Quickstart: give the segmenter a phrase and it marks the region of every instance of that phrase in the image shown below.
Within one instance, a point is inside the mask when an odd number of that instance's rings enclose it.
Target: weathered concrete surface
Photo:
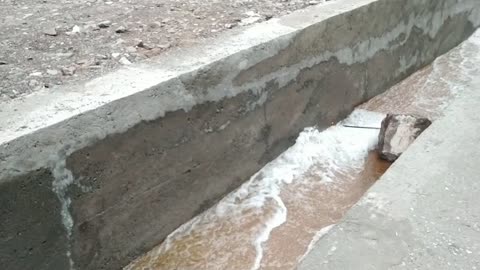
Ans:
[[[475,42],[470,42],[464,46],[472,54],[467,62],[456,65],[458,69],[462,69],[463,77],[452,79],[463,81],[460,96],[447,110],[444,117],[434,122],[393,165],[356,206],[350,210],[345,219],[320,240],[303,262],[298,270],[329,269],[370,269],[480,269],[480,190],[479,171],[480,149],[478,145],[480,139],[480,32],[474,35]],[[449,85],[456,88],[460,85]]]
[[[382,158],[391,161],[395,161],[402,153],[406,151],[416,138],[427,128],[431,125],[431,121],[426,118],[413,115],[395,114],[388,114],[382,122],[379,137],[378,150]]]
[[[57,207],[61,210],[51,222],[55,224],[62,222],[64,228],[48,239],[69,239],[66,248],[51,244],[52,253],[70,254],[76,269],[117,269],[157,244],[174,229],[236,187],[288,146],[302,128],[316,124],[323,127],[344,117],[358,104],[379,93],[462,41],[480,24],[480,2],[474,0],[454,1],[425,0],[421,1],[343,0],[255,26],[240,33],[233,32],[211,45],[207,44],[187,51],[178,51],[152,62],[125,69],[88,83],[53,93],[38,93],[0,106],[0,197],[9,191],[9,182],[28,181],[31,170],[43,169],[53,175],[52,189],[59,200]],[[15,211],[18,217],[8,219],[12,227],[28,212]],[[33,256],[25,259],[41,268],[47,264]],[[8,236],[18,245],[28,246],[27,242],[12,234]],[[25,269],[13,264],[9,269]]]
[[[44,270],[55,269],[68,269],[69,261],[65,252],[68,248],[68,243],[60,217],[60,210],[61,206],[57,196],[52,189],[53,177],[48,170],[41,169],[1,184],[0,207],[0,260],[2,269],[40,269]]]

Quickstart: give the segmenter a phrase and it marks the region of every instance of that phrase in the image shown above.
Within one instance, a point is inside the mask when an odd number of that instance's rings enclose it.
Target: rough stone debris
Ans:
[[[119,62],[121,58],[99,57],[97,55],[125,54],[131,63],[140,62],[162,54],[170,48],[187,47],[201,43],[229,29],[239,27],[239,22],[243,19],[251,17],[252,12],[258,15],[254,18],[258,22],[285,15],[308,6],[310,0],[291,0],[287,1],[269,0],[254,1],[248,0],[128,0],[108,1],[86,0],[69,1],[65,0],[51,1],[26,1],[0,0],[0,21],[1,27],[0,50],[0,101],[8,101],[44,88],[31,88],[28,84],[28,74],[38,71],[45,73],[46,69],[59,69],[64,66],[71,66],[78,59],[90,58],[94,62],[98,61],[99,65],[90,65],[76,71],[74,76],[64,76],[60,73],[56,75],[39,76],[38,83],[44,85],[53,85],[52,92],[57,86],[84,82],[120,68],[125,63]],[[130,52],[129,47],[136,45],[137,38],[155,48]]]
[[[382,158],[393,162],[404,152],[423,131],[431,125],[431,121],[426,118],[414,115],[400,114],[387,114],[386,118],[382,121],[381,128],[379,135],[379,143],[378,150]]]
[[[48,26],[50,27],[46,27],[43,31],[44,34],[50,36],[57,36],[58,33],[57,32],[55,28],[56,27]]]
[[[63,75],[67,76],[71,76],[75,74],[76,68],[73,66],[69,66],[71,67],[63,67],[61,70]]]

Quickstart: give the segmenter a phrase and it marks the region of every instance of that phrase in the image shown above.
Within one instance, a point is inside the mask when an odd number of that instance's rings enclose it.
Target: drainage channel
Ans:
[[[127,266],[124,270],[159,269],[294,269],[313,245],[337,223],[351,206],[356,203],[365,192],[389,167],[390,163],[380,160],[375,151],[380,123],[386,113],[411,113],[426,116],[434,120],[438,118],[460,90],[464,79],[462,70],[469,67],[469,44],[463,44],[437,59],[433,64],[419,71],[389,90],[357,108],[347,119],[323,131],[319,131],[314,127],[305,129],[298,137],[296,144],[268,164],[238,189],[228,195],[214,206],[185,224],[169,235],[164,242]]]

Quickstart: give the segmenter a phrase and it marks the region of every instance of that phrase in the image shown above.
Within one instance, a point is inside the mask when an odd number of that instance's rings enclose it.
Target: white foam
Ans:
[[[366,127],[379,128],[381,127],[381,123],[384,118],[385,118],[385,114],[365,110],[361,109],[357,109],[351,113],[348,118],[341,122],[341,124],[346,125]]]
[[[166,239],[159,249],[154,252],[158,255],[169,249],[175,240],[189,234],[198,227],[197,231],[216,225],[215,220],[226,219],[240,222],[246,209],[261,212],[263,216],[267,215],[266,220],[259,228],[253,241],[256,253],[256,257],[251,269],[255,270],[260,268],[263,255],[263,245],[269,238],[271,232],[287,220],[287,210],[280,196],[282,187],[295,181],[302,181],[302,176],[313,166],[321,166],[320,184],[328,185],[333,183],[335,173],[347,169],[362,167],[370,151],[377,143],[379,130],[373,129],[364,129],[343,127],[345,123],[358,126],[379,126],[385,115],[357,109],[351,116],[344,121],[323,131],[313,127],[307,128],[299,134],[295,144],[274,160],[269,163],[239,188],[225,197],[213,207],[182,226],[170,235]],[[263,213],[267,204],[274,206],[274,213]]]

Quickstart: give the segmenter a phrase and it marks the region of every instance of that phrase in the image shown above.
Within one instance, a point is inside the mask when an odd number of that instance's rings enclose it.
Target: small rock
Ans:
[[[120,53],[113,53],[111,54],[112,58],[118,58],[120,55]]]
[[[137,47],[149,50],[153,49],[155,46],[151,44],[143,42],[144,41],[140,41],[139,43],[138,41]]]
[[[75,25],[75,27],[74,25],[71,31],[71,33],[78,33],[82,30],[81,29],[79,26]]]
[[[59,74],[59,71],[57,70],[47,69],[47,74],[54,76]]]
[[[412,115],[392,114],[388,114],[382,122],[379,138],[379,150],[381,158],[391,161],[395,161],[425,129],[429,127],[432,122],[428,119]]]
[[[76,67],[72,66],[68,67],[63,67],[61,70],[62,74],[66,76],[70,76],[74,75],[75,71],[76,71]]]
[[[59,59],[62,58],[69,58],[73,56],[75,54],[72,52],[68,52],[64,53],[57,53],[55,54],[55,58]]]
[[[32,72],[34,73],[30,73],[29,76],[38,77],[42,76],[42,72]]]
[[[311,5],[316,5],[320,3],[319,1],[309,1],[308,4]]]
[[[214,128],[208,127],[204,129],[204,132],[207,133],[211,133],[215,130],[212,129]]]
[[[125,26],[121,26],[119,27],[114,31],[117,33],[126,33],[128,31],[126,27]]]
[[[225,28],[230,29],[234,28],[236,25],[237,24],[231,23],[227,23],[229,24],[225,24]]]
[[[101,60],[105,60],[109,59],[108,55],[101,54],[97,54],[95,57]]]
[[[128,65],[132,64],[126,57],[122,57],[119,61],[120,63],[124,65]]]
[[[252,24],[260,20],[262,20],[261,19],[260,15],[252,11],[247,11],[249,12],[244,13],[249,17],[241,19],[239,25],[243,26],[247,25]]]
[[[107,28],[111,26],[112,22],[107,20],[105,21],[103,21],[97,24],[98,27],[101,28]]]
[[[7,62],[3,60],[0,60],[0,65],[7,65]]]
[[[58,34],[55,27],[51,26],[47,27],[46,26],[43,30],[43,32],[45,35],[52,36],[57,36]]]
[[[167,49],[173,46],[169,43],[165,43],[167,44],[161,44],[157,46],[158,48],[163,49]]]
[[[137,51],[135,47],[131,46],[127,47],[126,46],[126,51],[130,53],[133,53]]]

